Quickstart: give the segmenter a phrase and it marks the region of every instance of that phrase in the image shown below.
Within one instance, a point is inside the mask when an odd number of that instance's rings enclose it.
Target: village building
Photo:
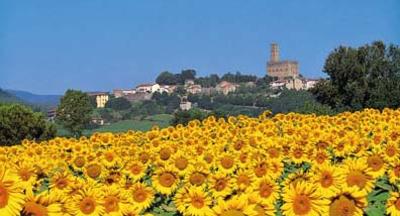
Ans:
[[[202,87],[201,92],[202,94],[211,95],[216,93],[216,88],[214,87]]]
[[[164,93],[164,92],[169,94],[173,93],[176,89],[176,85],[160,85],[160,87],[158,91],[160,93]]]
[[[96,107],[99,108],[104,108],[105,106],[105,105],[109,99],[109,95],[108,92],[88,92],[87,94],[92,97],[95,97],[96,103]]]
[[[141,84],[136,87],[136,92],[147,93],[152,93],[156,92],[160,90],[160,85],[156,83],[152,83],[148,84]]]
[[[270,59],[267,63],[267,74],[272,77],[276,77],[280,80],[282,80],[289,77],[298,77],[299,75],[299,70],[298,63],[297,61],[287,60],[281,61],[280,58],[279,49],[278,44],[274,43],[272,45],[271,43]]]
[[[185,88],[185,89],[188,93],[193,94],[198,94],[202,92],[202,88],[201,85],[191,85]]]
[[[283,89],[286,85],[286,80],[278,80],[270,83],[270,88],[274,90],[281,89]]]
[[[285,88],[291,90],[307,90],[315,86],[315,84],[319,81],[315,79],[307,79],[296,77],[292,78],[287,78],[283,80],[278,80],[270,83],[271,90],[272,89],[281,89]]]
[[[51,108],[47,111],[47,120],[53,122],[55,121],[56,116],[57,112],[57,108],[55,107]]]
[[[180,109],[186,111],[191,109],[192,108],[192,104],[191,102],[187,100],[187,97],[183,97],[181,100],[180,105]]]
[[[135,92],[137,93],[133,94],[124,95],[124,98],[131,102],[138,101],[142,101],[151,100],[152,96],[152,93],[144,92]]]
[[[113,91],[113,95],[117,98],[126,96],[127,95],[134,94],[136,93],[136,89],[114,89]]]
[[[306,79],[305,82],[305,89],[307,90],[313,88],[319,80],[315,79]]]
[[[186,87],[187,86],[195,85],[195,83],[193,79],[189,79],[185,80],[184,86]]]
[[[286,80],[286,82],[285,87],[290,90],[300,90],[304,89],[305,85],[304,87],[304,81],[302,79],[295,77],[294,78],[290,78]]]
[[[219,83],[216,87],[216,91],[220,93],[224,93],[222,94],[227,95],[228,93],[236,91],[236,90],[238,86],[237,84],[232,83],[225,81],[223,81]]]
[[[105,123],[104,119],[103,119],[100,117],[92,117],[91,120],[92,123],[98,125],[104,125]]]

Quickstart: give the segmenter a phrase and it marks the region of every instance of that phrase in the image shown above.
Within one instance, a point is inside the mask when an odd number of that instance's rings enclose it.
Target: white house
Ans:
[[[319,80],[315,79],[306,79],[305,82],[305,89],[307,90],[314,87]]]
[[[152,83],[150,84],[141,84],[136,87],[136,92],[140,92],[145,93],[143,92],[152,93],[156,92],[160,90],[160,85],[156,83]]]

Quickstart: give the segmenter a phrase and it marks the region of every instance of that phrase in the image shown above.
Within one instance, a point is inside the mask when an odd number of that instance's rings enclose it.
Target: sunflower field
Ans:
[[[367,109],[359,112],[347,112],[332,116],[301,115],[295,113],[272,115],[267,111],[257,118],[241,116],[224,119],[208,118],[202,121],[192,121],[186,126],[179,125],[162,129],[156,127],[147,132],[131,131],[119,134],[99,133],[87,138],[57,138],[44,142],[24,141],[21,145],[0,148],[0,216],[50,216],[63,215],[92,216],[103,215],[122,216],[145,215],[188,215],[197,216],[220,215],[224,216],[261,215],[393,215],[400,216],[400,153],[400,110],[386,109],[382,111]]]

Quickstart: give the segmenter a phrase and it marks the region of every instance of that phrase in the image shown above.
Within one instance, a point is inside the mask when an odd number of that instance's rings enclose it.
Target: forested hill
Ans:
[[[19,98],[12,94],[11,94],[8,92],[0,88],[0,103],[23,103],[23,101]]]
[[[17,90],[4,90],[4,91],[17,97],[30,104],[33,104],[39,106],[46,106],[53,107],[58,105],[61,95],[42,95],[34,94],[30,92]]]

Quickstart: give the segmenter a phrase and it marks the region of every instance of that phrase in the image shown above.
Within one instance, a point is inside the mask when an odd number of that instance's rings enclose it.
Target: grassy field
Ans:
[[[86,136],[89,136],[94,133],[97,132],[114,132],[112,133],[120,132],[124,132],[130,130],[135,130],[146,131],[150,129],[155,125],[157,125],[160,127],[166,127],[170,125],[170,121],[172,118],[172,116],[167,114],[162,114],[158,115],[150,116],[142,120],[125,120],[113,123],[109,125],[105,125],[95,129],[91,130],[86,130],[82,133]],[[58,136],[67,136],[70,134],[65,129],[60,126],[58,128]]]

